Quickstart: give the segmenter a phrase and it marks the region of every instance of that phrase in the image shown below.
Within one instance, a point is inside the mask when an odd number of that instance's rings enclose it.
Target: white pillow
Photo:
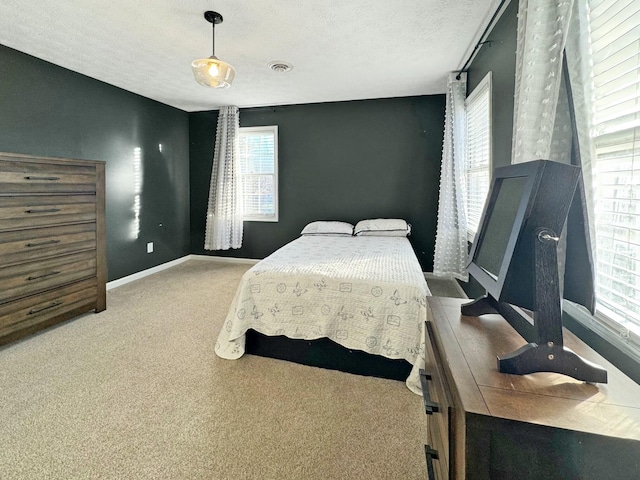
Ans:
[[[410,235],[411,229],[411,225],[402,219],[369,219],[367,220],[363,220],[357,223],[354,230],[354,235],[361,236],[406,236]]]
[[[301,235],[344,235],[349,236],[353,235],[353,225],[347,222],[333,221],[315,221],[306,225],[301,232]]]

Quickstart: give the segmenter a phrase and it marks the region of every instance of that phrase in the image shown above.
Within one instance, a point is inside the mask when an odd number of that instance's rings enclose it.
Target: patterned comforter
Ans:
[[[423,326],[427,316],[426,296],[430,294],[419,263],[407,238],[403,237],[378,237],[302,236],[281,248],[254,266],[244,274],[214,349],[219,357],[235,360],[244,354],[245,333],[250,328],[267,335],[279,335],[308,340],[326,337],[349,349],[356,349],[394,359],[403,358],[414,365],[406,385],[415,393],[420,394],[419,370],[424,364],[424,341]]]

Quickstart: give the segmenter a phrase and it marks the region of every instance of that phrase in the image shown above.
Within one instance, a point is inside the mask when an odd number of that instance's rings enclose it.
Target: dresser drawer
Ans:
[[[97,283],[95,278],[80,282],[47,292],[0,305],[0,337],[8,336],[17,331],[26,329],[69,312],[84,308],[88,311],[95,307],[97,295]]]
[[[51,258],[47,260],[40,260],[8,267],[0,267],[0,303],[1,303],[73,282],[84,278],[95,277],[96,273],[96,266],[95,251],[91,250],[74,254]]]
[[[425,370],[430,374],[430,378],[427,380],[426,385],[431,402],[437,405],[437,411],[434,411],[429,418],[429,432],[432,436],[433,448],[437,450],[439,455],[439,463],[448,469],[450,461],[450,437],[451,423],[453,411],[453,403],[440,358],[433,331],[430,322],[427,321],[425,331],[425,346],[426,350],[425,361]]]
[[[96,250],[96,225],[92,223],[84,224],[57,227],[39,228],[20,231],[0,232],[0,265],[6,266],[73,252],[84,250]]]
[[[96,189],[96,167],[90,164],[81,165],[40,162],[35,162],[27,160],[14,160],[9,157],[0,157],[0,190],[3,194],[14,193],[57,192],[66,193],[81,192],[94,193]]]
[[[0,197],[0,231],[28,228],[43,226],[95,221],[96,217],[96,210],[95,195],[73,195],[69,196],[28,196]]]
[[[427,480],[449,480],[448,466],[442,462],[441,453],[435,449],[431,432],[429,432],[427,436],[428,443],[425,447],[425,456],[427,475]]]
[[[39,156],[0,152],[0,344],[11,342],[42,329],[90,311],[100,312],[106,308],[106,281],[105,162],[99,161]]]

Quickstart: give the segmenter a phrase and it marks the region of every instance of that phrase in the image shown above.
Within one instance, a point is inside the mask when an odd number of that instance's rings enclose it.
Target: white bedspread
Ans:
[[[406,383],[411,390],[420,395],[419,369],[424,365],[424,343],[423,326],[426,319],[426,296],[430,294],[418,261],[407,238],[401,237],[368,237],[302,236],[278,250],[254,266],[244,274],[214,349],[219,357],[235,360],[244,354],[245,334],[249,327],[265,335],[278,335],[309,340],[326,337],[349,349],[356,349],[394,359],[405,359],[414,366]]]

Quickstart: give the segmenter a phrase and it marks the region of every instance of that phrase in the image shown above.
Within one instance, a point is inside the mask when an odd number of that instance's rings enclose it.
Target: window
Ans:
[[[595,204],[597,312],[604,326],[629,342],[640,346],[640,47],[640,5],[636,2],[625,0],[590,0],[590,39],[593,58],[593,75],[594,101],[592,114],[593,124],[592,137],[595,145],[594,176]]]
[[[468,97],[465,102],[466,108],[466,145],[465,166],[467,197],[467,233],[469,242],[473,242],[480,220],[489,187],[491,174],[491,95],[492,85],[490,71]]]
[[[274,222],[278,221],[278,186],[277,175],[278,153],[278,126],[265,126],[263,127],[240,127],[239,136],[238,154],[240,170],[240,178],[242,183],[244,204],[244,220],[251,221],[269,221]]]

